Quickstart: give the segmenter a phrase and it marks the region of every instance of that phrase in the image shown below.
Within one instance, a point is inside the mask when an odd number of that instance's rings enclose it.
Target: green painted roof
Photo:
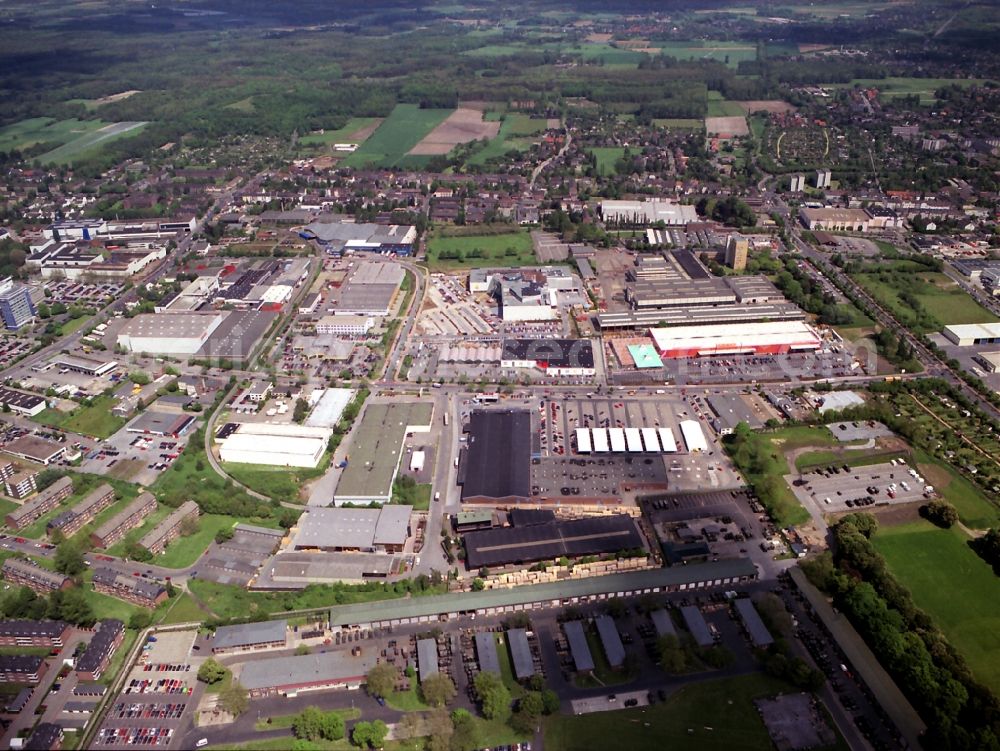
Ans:
[[[463,592],[370,602],[331,608],[331,624],[344,626],[388,620],[424,617],[571,598],[666,587],[744,577],[756,576],[756,568],[748,558],[737,558],[669,568],[652,569],[595,577],[562,580],[556,582],[474,592]]]

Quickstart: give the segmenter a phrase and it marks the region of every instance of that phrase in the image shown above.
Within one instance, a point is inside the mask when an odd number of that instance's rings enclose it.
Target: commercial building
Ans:
[[[753,645],[758,648],[764,648],[773,644],[774,640],[749,597],[734,600],[734,606]]]
[[[48,440],[30,434],[22,436],[7,444],[3,451],[12,455],[47,466],[56,461],[65,453],[65,445]]]
[[[553,561],[562,557],[575,558],[590,555],[617,553],[621,551],[643,549],[643,539],[632,517],[623,514],[556,521],[520,527],[511,526],[471,532],[464,536],[467,567],[471,570],[487,567],[527,564],[542,561]]]
[[[801,321],[784,321],[746,324],[699,326],[684,326],[650,329],[650,334],[661,357],[671,359],[718,355],[759,354],[786,354],[790,352],[814,351],[822,347],[822,340],[812,327]]]
[[[825,208],[810,208],[804,207],[799,209],[799,216],[803,225],[810,231],[819,230],[825,231],[866,232],[870,229],[871,218],[863,209]]]
[[[165,437],[178,438],[186,433],[196,422],[195,416],[188,414],[178,414],[157,409],[154,407],[146,410],[133,419],[125,428],[128,432]]]
[[[609,666],[613,668],[619,668],[623,666],[625,659],[625,650],[613,618],[605,614],[595,617],[595,623]]]
[[[220,458],[225,462],[315,468],[326,451],[332,432],[332,428],[290,424],[244,423],[222,441],[219,448]]]
[[[43,656],[33,655],[0,655],[0,682],[12,684],[25,683],[38,684],[47,670],[47,664]]]
[[[188,500],[177,508],[153,529],[139,540],[138,545],[154,555],[161,553],[169,543],[179,536],[183,524],[186,519],[192,518],[196,519],[200,513],[198,505],[193,501]]]
[[[39,396],[0,386],[0,406],[5,406],[9,408],[11,412],[30,417],[37,415],[46,409],[47,403],[45,399]]]
[[[685,444],[689,453],[696,453],[708,451],[708,444],[699,422],[695,420],[684,420],[679,423],[683,438]]]
[[[56,516],[47,523],[46,532],[50,537],[57,531],[61,532],[65,538],[69,538],[91,521],[103,510],[113,504],[117,498],[113,487],[105,483],[100,485],[72,508]]]
[[[597,324],[602,331],[643,328],[654,326],[684,326],[722,324],[743,324],[764,321],[798,321],[806,319],[805,312],[788,301],[762,304],[747,304],[739,303],[690,307],[676,306],[601,313],[597,314]]]
[[[363,552],[401,552],[411,534],[410,520],[413,508],[407,505],[390,504],[377,509],[361,508],[309,508],[298,521],[298,530],[291,545],[292,549],[300,551],[307,550],[329,552],[356,551]]]
[[[334,308],[327,310],[335,310],[339,316],[380,317],[388,316],[392,310],[394,300],[397,294],[398,286],[394,284],[379,283],[365,284],[356,284],[350,281],[340,289],[339,296]]]
[[[942,333],[951,342],[959,346],[973,346],[1000,343],[1000,323],[984,323],[980,324],[971,324],[949,325],[944,328]]]
[[[649,613],[650,617],[658,636],[676,636],[677,632],[669,612],[664,609],[656,609]]]
[[[119,364],[114,360],[103,360],[75,355],[60,354],[51,361],[52,365],[57,368],[93,377],[102,377],[111,373]]]
[[[437,622],[455,617],[474,615],[494,615],[606,600],[611,598],[663,592],[694,592],[709,588],[726,587],[757,579],[756,566],[747,558],[736,558],[665,568],[660,568],[507,588],[426,596],[404,600],[377,601],[333,607],[330,616],[331,626],[365,628]]]
[[[156,510],[157,504],[155,497],[150,492],[144,492],[91,534],[91,541],[96,547],[108,548],[124,538],[127,532],[142,525],[144,519]]]
[[[330,254],[339,255],[348,252],[362,252],[386,255],[408,256],[412,254],[417,235],[416,228],[408,225],[384,225],[369,223],[357,223],[346,221],[314,222],[306,226],[299,234],[305,239],[314,240]]]
[[[1000,371],[1000,352],[985,352],[979,353],[973,356],[974,361],[987,372],[994,373]]]
[[[586,637],[583,624],[579,620],[566,621],[563,625],[576,671],[580,673],[586,673],[595,670],[595,665]]]
[[[203,347],[211,335],[222,323],[227,314],[219,312],[208,313],[187,313],[141,314],[127,322],[117,336],[117,344],[128,352],[158,354],[194,355]]]
[[[316,322],[316,330],[318,334],[328,334],[344,336],[365,336],[375,327],[375,320],[372,316],[350,315],[329,315],[321,318]]]
[[[25,559],[13,558],[8,558],[3,563],[1,570],[5,580],[14,586],[25,586],[40,594],[45,595],[58,590],[64,590],[72,586],[71,578],[63,574],[44,568]]]
[[[603,200],[600,205],[601,215],[605,222],[614,225],[645,225],[661,223],[667,226],[680,227],[699,221],[695,206],[680,204],[666,200],[637,201],[633,200]]]
[[[364,683],[368,672],[378,663],[376,650],[362,649],[360,655],[341,650],[298,656],[255,659],[243,665],[239,678],[240,683],[252,698],[279,695],[293,696],[309,691],[339,688],[358,688]]]
[[[15,284],[12,278],[9,277],[0,281],[0,317],[8,330],[16,330],[33,321],[37,314],[37,310],[32,302],[29,290],[25,285]]]
[[[747,238],[739,235],[730,235],[727,241],[725,256],[725,261],[726,265],[735,270],[740,271],[746,268],[749,246],[749,242]]]
[[[529,679],[535,672],[533,659],[525,628],[516,628],[507,630],[506,635],[515,677],[520,681]]]
[[[315,389],[308,400],[312,408],[308,417],[305,422],[305,426],[332,428],[339,423],[345,409],[357,393],[353,389],[339,388]]]
[[[515,504],[528,498],[530,494],[531,422],[529,411],[519,410],[474,410],[470,416],[467,447],[460,462],[459,483],[462,487],[461,499],[463,503]]]
[[[506,321],[540,321],[555,320],[558,316],[559,293],[579,292],[581,288],[579,279],[562,267],[540,267],[536,268],[502,269],[474,269],[469,274],[469,291],[475,293],[480,292],[487,293],[498,301],[501,318]]]
[[[84,653],[79,658],[76,665],[77,680],[92,681],[98,681],[106,669],[115,650],[119,648],[123,642],[125,630],[123,622],[116,619],[108,619],[99,623],[93,636]]]
[[[57,507],[61,501],[70,496],[73,491],[72,480],[68,477],[62,477],[41,492],[35,497],[8,513],[5,518],[6,524],[13,529],[18,530],[28,526],[49,511]]]
[[[287,643],[287,620],[275,620],[220,627],[216,630],[212,644],[212,653],[217,654],[225,654],[243,652],[251,652],[267,649],[284,648]]]
[[[165,587],[159,582],[141,577],[127,575],[107,567],[99,567],[94,570],[92,583],[95,591],[136,604],[142,607],[152,609],[167,599],[168,593]]]
[[[592,376],[596,374],[592,342],[588,339],[505,339],[502,344],[501,367],[508,368],[536,368],[551,376]]]
[[[0,621],[0,646],[7,647],[38,647],[59,648],[63,647],[71,629],[70,625],[62,621],[42,621],[21,619]]]
[[[625,296],[633,309],[640,310],[651,308],[666,308],[674,306],[698,306],[731,304],[736,302],[736,295],[728,284],[722,279],[712,277],[695,279],[687,278],[638,278],[627,282]]]
[[[640,427],[642,428],[575,428],[577,453],[581,454],[614,452],[621,453],[673,453],[678,450],[671,428]]]
[[[389,503],[392,495],[392,487],[402,459],[403,442],[408,433],[429,432],[433,413],[433,404],[426,402],[403,402],[381,403],[367,402],[360,424],[355,428],[348,466],[343,470],[334,493],[334,502],[338,505],[349,502],[357,504]]]

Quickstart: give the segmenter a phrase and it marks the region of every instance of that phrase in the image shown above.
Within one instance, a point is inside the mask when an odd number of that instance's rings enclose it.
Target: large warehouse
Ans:
[[[784,354],[794,351],[812,351],[822,347],[822,341],[814,329],[802,321],[781,321],[744,324],[700,326],[686,326],[650,329],[650,334],[661,357],[670,359],[716,355],[755,354]]]
[[[462,501],[474,503],[515,503],[528,498],[530,493],[530,447],[531,443],[530,414],[527,410],[475,410],[470,414],[468,447],[460,464],[459,483],[462,487]]]
[[[377,650],[364,648],[356,655],[346,650],[341,650],[296,656],[286,656],[252,660],[244,665],[238,680],[252,698],[280,694],[293,696],[300,692],[344,687],[355,688],[364,683],[366,674],[378,663]]]
[[[220,444],[220,457],[224,462],[316,468],[326,449],[333,430],[329,428],[287,424],[245,423],[239,426],[236,432],[230,434]]]
[[[642,538],[632,517],[623,514],[552,522],[521,527],[504,527],[467,533],[464,537],[467,567],[471,570],[487,567],[529,563],[546,560],[554,560],[564,556],[572,558],[588,555],[615,553],[644,547]]]
[[[413,507],[406,505],[386,505],[381,508],[311,508],[299,519],[297,532],[291,548],[298,551],[340,552],[345,551],[376,552],[401,552],[411,533],[410,520]]]
[[[980,324],[963,324],[946,326],[943,330],[944,336],[951,342],[959,346],[971,346],[1000,343],[1000,323],[984,323]]]
[[[695,206],[678,204],[672,201],[664,200],[637,201],[633,200],[604,200],[601,204],[601,213],[605,222],[641,225],[661,223],[667,226],[685,226],[690,223],[699,221]]]
[[[117,345],[130,352],[157,354],[195,354],[202,347],[209,337],[222,322],[227,314],[215,312],[206,314],[196,313],[141,314],[128,321],[119,333],[117,339]]]
[[[589,339],[505,339],[502,344],[501,367],[508,368],[537,368],[549,375],[576,376],[593,376],[595,372],[593,346]]]

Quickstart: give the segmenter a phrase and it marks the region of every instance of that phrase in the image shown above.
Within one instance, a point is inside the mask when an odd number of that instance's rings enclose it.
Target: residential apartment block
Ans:
[[[69,538],[94,519],[102,511],[114,503],[116,499],[116,492],[111,485],[104,483],[91,492],[79,503],[74,507],[58,515],[48,522],[46,530],[49,537],[57,530],[61,531],[65,538]]]
[[[61,648],[70,634],[70,627],[67,623],[60,621],[7,620],[0,622],[0,646],[7,647],[38,647]]]
[[[106,567],[100,567],[95,569],[92,582],[95,590],[104,594],[133,603],[142,607],[154,608],[169,597],[166,588],[158,582],[121,573]]]
[[[78,680],[93,681],[99,680],[110,661],[111,655],[122,643],[125,631],[123,622],[115,619],[100,621],[90,642],[82,656],[77,661],[76,669]]]
[[[122,539],[129,531],[142,525],[144,519],[156,510],[157,504],[155,497],[150,492],[143,492],[133,501],[91,534],[91,541],[97,547],[106,548],[110,547]]]
[[[139,545],[155,555],[162,552],[168,544],[179,536],[183,522],[189,518],[196,518],[201,513],[198,505],[193,501],[186,501],[139,541]]]
[[[73,491],[72,480],[68,477],[63,477],[41,492],[37,496],[6,515],[5,520],[7,525],[16,530],[21,529],[31,524],[43,515],[54,508],[63,500],[71,495]]]
[[[7,683],[24,683],[37,684],[45,674],[47,667],[44,657],[36,655],[0,655],[0,682]]]
[[[16,586],[26,586],[38,593],[45,595],[53,591],[65,589],[72,585],[72,580],[63,574],[48,570],[26,560],[10,558],[4,561],[1,571],[5,580]]]

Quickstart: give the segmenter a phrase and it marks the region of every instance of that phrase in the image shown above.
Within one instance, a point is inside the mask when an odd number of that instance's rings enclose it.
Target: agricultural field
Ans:
[[[698,131],[704,129],[704,121],[700,119],[690,118],[659,118],[653,120],[653,124],[657,127],[666,128],[672,130]]]
[[[683,41],[662,43],[657,42],[652,45],[659,47],[662,54],[673,57],[679,60],[713,60],[724,64],[733,69],[737,68],[740,62],[756,60],[757,56],[756,46],[752,43],[740,42],[713,41]]]
[[[321,133],[311,133],[300,138],[299,143],[306,146],[319,145],[326,145],[336,143],[361,143],[371,134],[370,130],[381,122],[380,118],[366,117],[352,117],[343,128],[332,130],[326,130]]]
[[[514,150],[523,151],[528,149],[537,136],[545,131],[547,127],[547,120],[540,118],[533,118],[523,114],[509,113],[503,117],[498,133],[491,141],[472,155],[465,163],[472,165],[482,165],[492,159],[500,158],[509,151]],[[491,113],[487,113],[486,119],[489,119]]]
[[[412,104],[399,104],[364,143],[357,150],[346,157],[343,165],[358,168],[372,165],[385,168],[424,161],[423,157],[406,157],[411,149],[451,114],[452,110],[446,109],[424,109]]]
[[[907,273],[882,272],[878,273],[858,273],[852,277],[906,325],[925,333],[940,330],[944,325],[993,322],[1000,320],[981,306],[952,280],[943,274],[935,272]],[[903,300],[901,295],[904,291],[913,295],[918,302],[921,310],[917,311]]]
[[[645,58],[647,53],[633,50],[624,49],[601,43],[584,43],[577,47],[563,48],[563,52],[570,55],[579,55],[587,62],[599,61],[605,65],[613,67],[637,67],[639,62]]]
[[[44,164],[71,164],[76,160],[94,153],[103,145],[111,141],[130,135],[134,135],[147,126],[147,122],[119,122],[102,126],[43,154],[38,159]]]
[[[460,107],[453,112],[440,124],[429,133],[407,153],[411,155],[446,155],[457,145],[483,139],[490,140],[499,135],[500,123],[496,121],[484,121],[482,110]]]
[[[995,692],[1000,692],[1000,601],[997,597],[997,579],[989,565],[979,558],[967,545],[967,536],[957,528],[942,530],[923,520],[909,524],[880,529],[873,539],[876,548],[885,558],[890,569],[912,594],[915,604],[929,614],[948,639],[965,658],[974,675]]]
[[[744,107],[738,102],[724,99],[718,92],[712,91],[708,91],[706,117],[710,118],[723,117],[743,117],[745,113]]]
[[[23,150],[39,144],[61,145],[99,129],[108,124],[98,120],[83,120],[71,119],[57,121],[47,116],[25,120],[0,128],[0,151]]]
[[[625,156],[626,149],[621,147],[595,147],[588,150],[596,159],[596,168],[598,173],[603,176],[607,176],[615,174],[616,170],[615,168],[616,162]]]
[[[143,93],[138,90],[128,90],[119,93],[93,99],[74,99],[68,100],[68,103],[77,103],[81,104],[88,110],[94,110],[104,105],[113,103],[124,100],[136,94]]]
[[[877,88],[880,96],[889,99],[917,95],[920,99],[920,104],[933,104],[936,100],[935,91],[946,86],[956,85],[967,88],[984,84],[987,79],[969,78],[922,78],[888,77],[884,79],[855,79],[846,84],[826,84],[826,88]]]
[[[436,235],[429,239],[427,249],[427,262],[431,271],[441,271],[498,266],[515,266],[536,264],[531,238],[527,230],[519,229],[515,232],[495,235],[473,235],[448,237]]]

